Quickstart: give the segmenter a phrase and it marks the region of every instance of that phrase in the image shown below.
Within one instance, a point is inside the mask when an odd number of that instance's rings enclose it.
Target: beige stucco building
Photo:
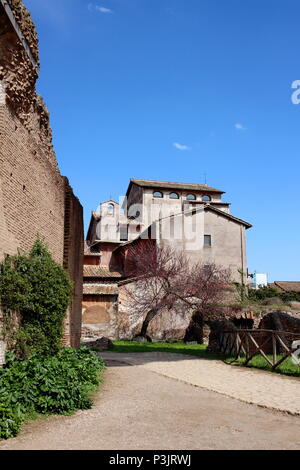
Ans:
[[[101,204],[98,211],[93,213],[87,237],[84,293],[84,308],[83,312],[84,334],[87,333],[92,320],[94,333],[100,325],[103,333],[103,325],[98,322],[101,316],[106,318],[108,337],[118,337],[118,316],[124,315],[124,311],[120,307],[119,300],[122,296],[119,286],[120,281],[126,279],[126,268],[122,254],[132,245],[139,241],[150,238],[160,245],[168,244],[177,250],[183,250],[193,263],[198,262],[205,264],[215,263],[231,270],[233,280],[241,283],[241,273],[243,273],[243,282],[247,281],[246,232],[252,225],[232,215],[230,209],[230,203],[223,200],[224,191],[204,185],[132,179],[125,196],[120,203],[110,200]],[[105,291],[108,283],[114,290],[114,298],[111,304],[107,303]],[[93,263],[93,278],[87,275],[90,270]],[[92,309],[94,315],[89,315]],[[124,320],[119,318],[120,324]]]

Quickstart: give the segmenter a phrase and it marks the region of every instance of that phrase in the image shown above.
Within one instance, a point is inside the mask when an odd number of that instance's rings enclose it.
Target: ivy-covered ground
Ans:
[[[4,368],[0,370],[0,439],[6,439],[17,436],[23,422],[37,414],[69,414],[79,409],[87,409],[92,406],[91,393],[96,390],[100,382],[104,364],[101,358],[95,353],[85,348],[77,350],[62,347],[65,318],[72,289],[72,283],[66,271],[54,261],[46,245],[39,238],[34,244],[30,252],[6,258],[0,266],[0,305],[3,312],[4,326],[2,334],[9,351]]]
[[[68,415],[79,409],[88,409],[92,407],[91,395],[98,387],[101,382],[102,374],[105,367],[103,361],[96,353],[84,348],[78,350],[65,348],[55,355],[43,357],[39,355],[34,355],[25,360],[16,360],[13,355],[8,355],[8,360],[4,368],[0,370],[0,439],[8,439],[17,435],[23,422],[37,414],[49,415],[56,414]]]

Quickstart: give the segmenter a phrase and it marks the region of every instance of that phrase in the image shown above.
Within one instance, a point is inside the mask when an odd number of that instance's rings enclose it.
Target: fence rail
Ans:
[[[295,349],[300,348],[300,333],[293,333],[284,331],[264,330],[255,330],[241,329],[239,330],[224,330],[219,337],[219,346],[222,353],[230,356],[234,356],[235,360],[245,357],[244,365],[248,365],[255,356],[260,355],[264,358],[271,367],[273,371],[281,364],[291,356],[295,362],[300,368],[300,358],[295,353]]]

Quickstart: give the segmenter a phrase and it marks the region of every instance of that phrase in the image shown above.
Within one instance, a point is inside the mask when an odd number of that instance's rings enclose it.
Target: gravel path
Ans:
[[[247,449],[300,449],[299,427],[300,417],[287,415],[254,406],[154,373],[143,366],[137,367],[109,360],[109,366],[105,374],[105,383],[95,397],[95,405],[91,410],[81,411],[70,417],[57,416],[39,420],[25,426],[19,437],[0,443],[0,450],[148,450],[182,450]]]
[[[204,359],[185,355],[162,353],[134,353],[122,354],[109,352],[101,354],[105,358],[121,360],[129,364],[139,366],[168,377],[175,379],[200,387],[249,403],[294,414],[300,414],[300,379],[294,378],[253,369],[239,367],[226,365],[221,361]]]

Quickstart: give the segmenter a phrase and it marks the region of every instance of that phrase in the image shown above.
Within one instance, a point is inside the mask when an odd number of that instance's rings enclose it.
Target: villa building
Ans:
[[[159,245],[167,244],[178,250],[184,251],[191,261],[206,264],[215,263],[231,270],[233,279],[238,282],[247,281],[246,230],[252,227],[250,223],[231,215],[230,203],[223,201],[224,191],[204,185],[145,180],[131,179],[124,199],[120,203],[111,200],[101,203],[99,211],[93,212],[87,236],[86,244],[84,274],[83,329],[83,337],[105,335],[112,338],[120,336],[120,317],[127,314],[122,309],[122,281],[126,280],[126,252],[136,244],[151,239]],[[159,325],[160,331],[153,331],[156,336],[168,336],[168,332]],[[179,329],[172,322],[172,334]],[[127,333],[122,330],[122,336]]]

